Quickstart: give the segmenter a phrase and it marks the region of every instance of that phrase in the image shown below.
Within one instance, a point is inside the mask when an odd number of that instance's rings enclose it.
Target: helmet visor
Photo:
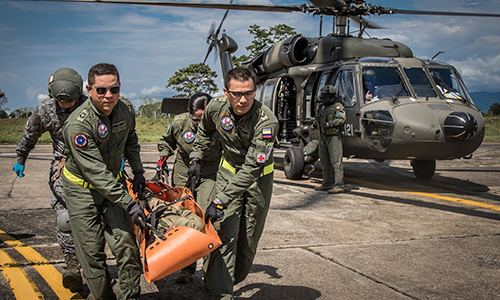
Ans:
[[[67,102],[71,101],[76,100],[80,97],[80,92],[78,88],[73,82],[67,81],[54,81],[50,86],[51,96],[57,100],[58,101],[63,102]]]

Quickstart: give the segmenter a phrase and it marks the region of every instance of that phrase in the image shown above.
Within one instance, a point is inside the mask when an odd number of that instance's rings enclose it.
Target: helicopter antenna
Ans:
[[[433,60],[434,59],[440,54],[445,53],[444,51],[439,51],[438,53],[434,55],[431,59]]]

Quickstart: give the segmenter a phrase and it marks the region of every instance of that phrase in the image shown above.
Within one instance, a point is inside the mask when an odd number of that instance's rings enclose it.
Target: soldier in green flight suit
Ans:
[[[135,129],[135,113],[133,105],[128,100],[120,99],[120,84],[118,71],[114,65],[103,63],[92,66],[89,72],[87,90],[90,98],[69,116],[63,128],[67,159],[63,172],[63,187],[73,234],[77,258],[81,265],[90,290],[95,299],[116,299],[111,286],[111,278],[106,264],[105,243],[107,243],[116,258],[119,280],[119,299],[140,299],[140,278],[142,266],[133,231],[132,221],[139,225],[145,218],[144,212],[127,191],[121,169],[123,154],[134,173],[133,186],[134,192],[142,192],[145,187],[144,171],[140,157],[140,147]],[[102,218],[106,222],[104,227],[101,223]]]
[[[315,188],[315,190],[322,191],[328,191],[329,194],[344,193],[343,166],[342,136],[341,132],[346,119],[345,112],[343,104],[339,102],[339,98],[335,88],[331,85],[326,85],[321,90],[319,98],[322,102],[318,110],[315,122],[315,125],[318,129],[320,133],[319,152],[320,160],[322,167],[323,182],[321,186]]]
[[[177,148],[177,153],[173,169],[172,184],[175,187],[185,187],[189,180],[188,175],[189,155],[193,150],[193,146],[198,129],[199,124],[206,107],[212,98],[211,96],[205,93],[198,92],[189,98],[188,105],[188,112],[176,116],[168,126],[166,133],[163,134],[157,145],[160,153],[160,158],[157,164],[157,170],[168,168],[167,163],[168,157],[172,156]],[[193,194],[196,192],[195,198],[198,204],[204,209],[208,206],[208,202],[215,197],[215,188],[216,176],[221,156],[221,149],[220,140],[215,136],[211,138],[209,151],[205,155],[202,161],[201,174],[201,178],[196,178],[199,183]],[[196,263],[193,264],[181,270],[177,276],[176,283],[188,283],[191,275],[196,271]]]
[[[200,163],[210,148],[212,136],[217,133],[220,135],[223,153],[217,176],[217,193],[206,209],[205,222],[212,220],[223,243],[221,247],[211,253],[205,273],[205,278],[213,299],[233,299],[233,286],[246,278],[252,266],[258,243],[262,233],[269,208],[272,193],[274,168],[273,155],[273,147],[276,135],[279,128],[278,122],[271,110],[255,99],[256,93],[256,74],[247,68],[236,68],[229,71],[224,77],[224,96],[213,99],[206,109],[202,119],[194,145],[188,172],[189,177],[200,173]]]

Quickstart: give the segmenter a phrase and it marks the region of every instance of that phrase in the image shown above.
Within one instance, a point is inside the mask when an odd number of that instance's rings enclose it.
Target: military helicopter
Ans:
[[[311,0],[311,4],[280,6],[147,1],[83,0],[51,0],[55,1],[112,3],[205,8],[217,9],[283,12],[299,12],[322,16],[333,16],[335,21],[334,32],[324,36],[306,37],[299,34],[280,41],[243,65],[255,71],[258,77],[258,99],[273,110],[279,121],[278,145],[288,147],[284,156],[285,174],[288,179],[299,179],[304,175],[304,166],[314,164],[318,159],[318,132],[309,126],[314,122],[317,108],[321,105],[318,95],[322,87],[328,84],[334,86],[345,107],[347,119],[343,131],[343,153],[345,157],[382,160],[410,160],[414,175],[421,179],[429,179],[435,174],[436,160],[470,158],[483,141],[486,123],[473,101],[459,73],[453,66],[437,60],[435,56],[430,59],[415,58],[411,49],[402,43],[386,39],[362,38],[363,32],[367,29],[381,28],[375,24],[367,21],[362,17],[374,15],[401,14],[485,17],[500,17],[496,14],[402,10],[374,5],[362,0]],[[213,48],[218,48],[223,75],[233,67],[230,56],[237,50],[236,42],[224,33],[218,38],[222,22],[217,30],[210,33],[208,55]],[[177,99],[164,99],[163,107],[180,107],[184,112],[187,105]],[[349,31],[350,18],[360,24],[358,36],[352,36]]]
[[[318,132],[309,126],[314,122],[317,107],[322,103],[317,97],[322,87],[327,84],[334,85],[345,107],[347,119],[343,132],[343,152],[345,157],[382,160],[391,159],[410,160],[415,176],[420,179],[429,179],[434,175],[437,159],[471,158],[473,153],[483,141],[485,126],[484,119],[469,94],[458,72],[453,66],[437,60],[414,58],[412,50],[404,44],[386,39],[366,39],[361,37],[365,28],[379,28],[361,18],[365,15],[394,13],[500,17],[500,15],[441,12],[404,11],[380,7],[358,0],[346,1],[310,1],[316,5],[283,7],[247,6],[243,9],[299,11],[322,15],[335,15],[335,33],[317,37],[305,37],[299,34],[279,42],[244,64],[246,68],[254,69],[258,77],[258,99],[273,110],[280,122],[279,146],[288,146],[284,158],[285,174],[288,179],[300,179],[303,175],[305,165],[313,165],[318,159]],[[224,33],[217,42],[223,74],[232,68],[230,54],[237,50],[237,43]],[[346,30],[348,17],[360,22],[359,36],[353,37]],[[227,5],[219,8],[235,9]]]

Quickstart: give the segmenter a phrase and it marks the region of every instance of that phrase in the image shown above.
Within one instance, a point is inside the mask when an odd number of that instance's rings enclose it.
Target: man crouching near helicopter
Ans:
[[[318,191],[327,191],[331,194],[344,193],[343,167],[342,137],[341,128],[344,124],[346,119],[344,107],[340,100],[335,88],[331,85],[326,85],[321,89],[319,98],[322,102],[318,110],[316,119],[314,124],[320,133],[319,154],[322,167],[323,182],[321,186],[314,188]]]

